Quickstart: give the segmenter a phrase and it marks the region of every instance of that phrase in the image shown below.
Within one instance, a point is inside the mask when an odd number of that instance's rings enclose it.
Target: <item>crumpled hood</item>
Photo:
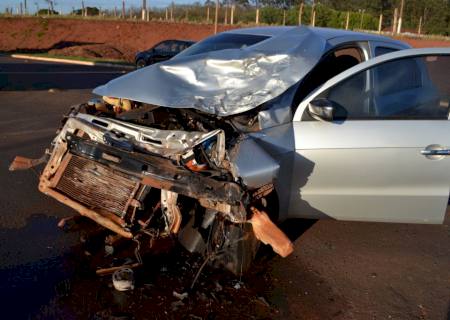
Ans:
[[[190,56],[177,58],[143,68],[112,80],[106,84],[94,89],[94,93],[100,95],[133,100],[139,102],[174,108],[194,108],[204,112],[221,116],[227,116],[244,112],[252,109],[280,95],[290,87],[302,79],[316,64],[324,53],[326,46],[326,41],[316,35],[309,29],[305,27],[298,27],[244,49],[228,49]]]

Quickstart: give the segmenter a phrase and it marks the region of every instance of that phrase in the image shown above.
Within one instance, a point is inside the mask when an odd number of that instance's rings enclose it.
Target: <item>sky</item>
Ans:
[[[64,13],[68,13],[74,8],[81,8],[81,0],[54,0],[54,7],[56,11],[61,11]],[[100,7],[103,9],[112,9],[116,6],[121,9],[122,4],[122,0],[84,0],[85,6]],[[0,11],[4,12],[6,8],[13,8],[14,14],[17,9],[24,0],[0,0]],[[35,13],[38,6],[40,9],[48,7],[46,0],[26,0],[28,9],[30,13]],[[154,7],[166,7],[173,1],[171,0],[147,0],[147,6]],[[142,3],[142,0],[125,0],[126,6],[140,7]],[[196,2],[196,0],[174,0],[175,4],[183,4]],[[203,3],[203,0],[197,1]]]

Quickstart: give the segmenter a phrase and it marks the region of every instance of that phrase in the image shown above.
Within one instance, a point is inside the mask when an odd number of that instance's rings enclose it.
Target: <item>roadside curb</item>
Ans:
[[[119,64],[107,63],[87,61],[75,60],[69,59],[55,58],[39,57],[30,55],[18,54],[13,54],[9,56],[17,59],[25,59],[41,61],[52,62],[72,64],[80,65],[95,66],[107,67],[116,68],[121,68],[125,69],[134,70],[136,66],[128,65],[123,65]]]

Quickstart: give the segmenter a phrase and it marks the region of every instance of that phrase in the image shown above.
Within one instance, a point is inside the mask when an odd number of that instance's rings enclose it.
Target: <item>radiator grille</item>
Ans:
[[[67,196],[91,208],[98,208],[106,210],[120,216],[125,214],[130,201],[134,195],[139,185],[138,182],[132,180],[126,175],[115,171],[105,166],[95,162],[78,156],[72,155],[70,160],[56,186],[56,188]]]

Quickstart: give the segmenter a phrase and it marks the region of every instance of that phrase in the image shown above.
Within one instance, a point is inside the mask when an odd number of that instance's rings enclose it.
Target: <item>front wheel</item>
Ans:
[[[144,59],[140,59],[136,61],[136,68],[138,69],[142,68],[146,66],[146,61]]]

